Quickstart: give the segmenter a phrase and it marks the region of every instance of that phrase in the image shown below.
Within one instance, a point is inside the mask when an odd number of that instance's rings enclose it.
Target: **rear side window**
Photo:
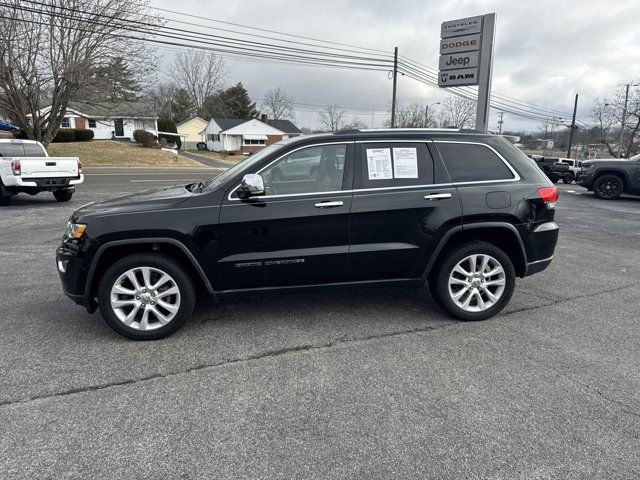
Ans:
[[[24,152],[23,145],[18,143],[0,143],[0,154],[4,157],[20,157],[24,156]]]
[[[496,153],[488,147],[481,144],[455,143],[438,142],[437,147],[442,156],[448,172],[453,182],[472,182],[498,180],[509,180],[514,178],[513,173]]]
[[[359,180],[360,188],[378,188],[432,184],[434,179],[434,161],[425,143],[381,142],[379,143],[363,143],[357,168],[356,176]]]
[[[27,143],[23,144],[25,156],[30,157],[45,157],[46,155],[43,147],[38,144],[30,144]]]

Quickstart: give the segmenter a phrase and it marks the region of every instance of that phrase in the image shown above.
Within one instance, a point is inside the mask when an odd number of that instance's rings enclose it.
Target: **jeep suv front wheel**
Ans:
[[[492,244],[481,241],[469,241],[458,245],[440,262],[430,280],[430,289],[434,298],[441,307],[456,318],[463,320],[483,320],[494,316],[504,308],[511,298],[515,285],[515,272],[511,259],[504,251]]]
[[[190,316],[195,304],[195,293],[193,284],[183,267],[172,258],[159,254],[142,253],[130,255],[114,263],[105,273],[100,282],[98,289],[98,304],[103,318],[117,332],[129,338],[140,340],[152,340],[166,337],[181,327]]]

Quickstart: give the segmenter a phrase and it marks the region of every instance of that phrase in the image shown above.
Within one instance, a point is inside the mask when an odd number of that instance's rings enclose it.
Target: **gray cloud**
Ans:
[[[565,112],[571,111],[575,92],[580,94],[579,118],[588,118],[593,97],[611,94],[617,84],[640,78],[640,30],[636,25],[640,14],[640,1],[630,0],[605,3],[593,0],[558,1],[546,0],[438,1],[426,0],[350,0],[317,2],[272,0],[267,3],[256,0],[241,0],[234,2],[215,2],[215,8],[203,8],[203,1],[188,0],[180,2],[181,11],[285,32],[364,46],[392,52],[396,44],[402,54],[430,66],[437,66],[439,29],[441,21],[492,12],[497,14],[496,44],[493,87],[496,92]],[[386,108],[390,102],[391,84],[385,72],[365,72],[316,68],[230,59],[228,82],[242,81],[255,99],[279,84],[299,102],[317,104],[336,103],[352,107]],[[406,102],[430,103],[446,98],[446,92],[428,87],[406,77],[399,81],[399,97]],[[537,122],[506,115],[504,128],[536,128]],[[300,126],[316,126],[317,113],[300,111],[298,116]],[[168,0],[152,0],[152,6],[176,9],[175,3]],[[371,123],[371,113],[361,112],[360,119]],[[380,124],[385,116],[376,114],[374,123]],[[495,125],[496,112],[492,113],[492,125]]]

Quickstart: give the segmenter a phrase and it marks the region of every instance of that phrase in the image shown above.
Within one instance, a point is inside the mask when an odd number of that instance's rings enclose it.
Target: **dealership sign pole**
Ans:
[[[489,114],[495,23],[495,13],[485,15],[443,22],[441,28],[440,53],[438,83],[440,87],[445,87],[479,85],[476,116],[476,130],[487,131],[489,118]]]

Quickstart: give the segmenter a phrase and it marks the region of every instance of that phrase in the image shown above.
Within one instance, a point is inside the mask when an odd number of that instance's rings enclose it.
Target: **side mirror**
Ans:
[[[246,174],[243,178],[240,186],[237,191],[238,195],[241,199],[247,199],[252,196],[258,196],[264,194],[264,182],[262,176],[258,174]]]

